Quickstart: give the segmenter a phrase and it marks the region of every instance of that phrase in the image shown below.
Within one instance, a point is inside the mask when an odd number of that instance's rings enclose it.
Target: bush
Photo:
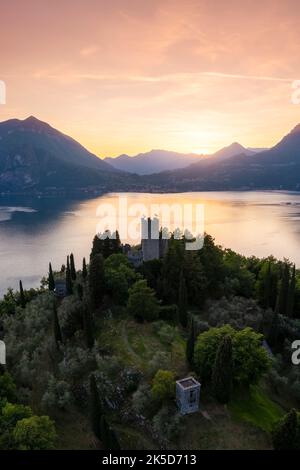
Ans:
[[[151,390],[153,398],[160,403],[165,402],[175,397],[175,380],[174,373],[170,371],[166,370],[161,370],[161,369],[157,371],[154,377]]]
[[[152,421],[153,429],[156,434],[162,442],[166,445],[168,444],[168,441],[173,441],[179,436],[183,429],[182,424],[182,417],[175,407],[170,405],[162,407],[154,417]]]
[[[20,450],[44,450],[53,449],[56,436],[54,422],[47,416],[32,416],[18,421],[13,432],[13,436],[16,443],[16,448]]]

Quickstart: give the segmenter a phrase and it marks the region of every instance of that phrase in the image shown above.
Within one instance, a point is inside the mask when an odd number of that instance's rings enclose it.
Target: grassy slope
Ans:
[[[201,409],[198,413],[184,417],[183,424],[183,430],[177,442],[172,443],[172,448],[177,449],[268,449],[272,447],[269,433],[274,422],[283,415],[283,410],[275,403],[269,397],[261,388],[252,387],[248,395],[237,394],[227,408],[213,402],[206,394],[202,393],[200,403]],[[179,377],[186,375],[188,371],[185,361],[185,340],[181,331],[177,329],[172,342],[167,342],[161,339],[152,324],[139,324],[125,317],[107,320],[100,328],[99,338],[103,346],[108,346],[113,349],[113,353],[121,358],[124,363],[133,366],[142,371],[145,376],[149,378],[149,363],[156,352],[160,351],[170,354],[170,366]],[[138,430],[133,427],[118,425],[119,436],[123,447],[129,449],[142,448],[155,449],[155,445],[149,436],[144,430]]]
[[[271,432],[274,424],[284,413],[281,407],[271,400],[262,388],[252,385],[248,393],[243,392],[235,396],[229,405],[230,410],[234,419],[248,422],[267,432]]]

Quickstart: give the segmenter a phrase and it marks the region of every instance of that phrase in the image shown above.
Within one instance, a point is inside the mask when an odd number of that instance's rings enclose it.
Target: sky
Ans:
[[[247,147],[271,147],[300,122],[300,105],[292,103],[293,81],[300,80],[300,30],[299,26],[300,2],[295,0],[58,0],[0,0],[0,79],[6,84],[6,105],[0,105],[0,121],[12,118],[23,119],[31,115],[45,121],[77,140],[91,151],[102,157],[126,153],[131,155],[157,148],[182,152],[211,153],[235,141]]]

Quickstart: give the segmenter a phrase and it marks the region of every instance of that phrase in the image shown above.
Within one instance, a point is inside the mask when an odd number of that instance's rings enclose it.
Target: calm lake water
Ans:
[[[132,206],[138,203],[147,208],[152,204],[204,204],[205,230],[216,239],[217,243],[246,255],[267,256],[271,254],[281,259],[285,257],[300,266],[300,194],[283,192],[204,192],[200,193],[166,194],[153,194],[129,193],[120,195],[116,194],[109,194],[93,199],[77,201],[58,199],[0,198],[0,297],[9,286],[16,287],[21,278],[25,287],[38,286],[41,277],[47,273],[49,260],[55,270],[65,263],[67,253],[73,252],[79,267],[83,256],[88,257],[90,252],[92,240],[100,220],[97,208],[107,204],[104,208],[118,208],[120,203],[119,196],[126,201],[128,209],[140,211],[140,206]],[[111,210],[109,220],[113,230],[115,221]],[[129,235],[123,241],[138,243],[139,240],[132,240]]]

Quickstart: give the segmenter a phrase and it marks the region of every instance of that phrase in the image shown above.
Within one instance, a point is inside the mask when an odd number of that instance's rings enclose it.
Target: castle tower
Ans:
[[[150,219],[152,218],[143,218],[141,221],[142,237],[141,235],[142,241],[141,239],[143,257],[143,261],[147,261],[155,259],[159,259],[160,255],[160,251],[159,228],[159,220],[156,218]]]

